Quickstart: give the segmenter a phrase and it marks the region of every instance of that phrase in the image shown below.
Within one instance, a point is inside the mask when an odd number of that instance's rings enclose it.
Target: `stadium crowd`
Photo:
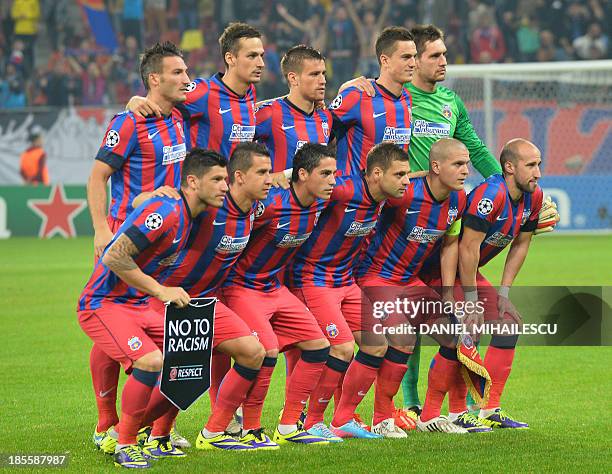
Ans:
[[[482,63],[603,59],[610,57],[609,32],[611,3],[600,0],[310,0],[253,0],[249,2],[198,0],[105,0],[120,47],[113,54],[97,46],[77,0],[7,0],[0,5],[0,108],[18,108],[28,106],[99,105],[125,103],[130,96],[144,93],[137,73],[138,55],[142,47],[161,39],[176,42],[186,51],[191,77],[206,77],[223,68],[218,57],[216,39],[228,21],[246,21],[260,28],[265,34],[267,71],[257,93],[261,98],[277,96],[285,87],[278,64],[280,57],[290,46],[301,42],[319,48],[326,56],[333,91],[346,79],[358,74],[372,76],[378,67],[373,48],[374,39],[392,17],[395,24],[411,27],[417,23],[436,23],[445,31],[449,63]]]

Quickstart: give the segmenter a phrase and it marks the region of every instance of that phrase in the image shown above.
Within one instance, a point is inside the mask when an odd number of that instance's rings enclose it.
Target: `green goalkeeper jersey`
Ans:
[[[501,167],[498,161],[489,151],[475,131],[463,101],[454,91],[442,86],[437,85],[434,92],[426,92],[409,83],[405,85],[412,97],[412,135],[409,147],[410,163],[412,171],[428,170],[428,161],[429,151],[433,143],[441,138],[450,137],[457,139],[466,145],[470,155],[471,163],[485,179],[494,174],[501,174]]]

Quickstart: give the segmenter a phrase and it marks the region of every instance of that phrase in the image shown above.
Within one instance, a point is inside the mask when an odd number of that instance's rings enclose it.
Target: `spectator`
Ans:
[[[199,22],[199,17],[198,0],[179,0],[178,16],[179,26],[180,31],[181,35],[188,30],[197,29]]]
[[[26,106],[26,98],[23,77],[13,63],[8,63],[6,70],[6,74],[4,80],[0,81],[0,108],[5,108],[9,109],[16,108],[22,108]]]
[[[314,13],[302,22],[290,14],[285,6],[281,4],[277,4],[277,12],[290,26],[301,31],[303,35],[299,42],[310,46],[321,51],[325,51],[326,45],[328,21],[328,16],[326,13],[324,17],[319,17],[319,13]],[[295,44],[294,42],[291,46]]]
[[[471,38],[471,53],[472,61],[478,63],[486,63],[499,62],[505,57],[506,49],[502,33],[499,28],[495,25],[493,16],[489,8],[481,11],[479,19],[479,26],[474,31]]]
[[[14,22],[14,38],[22,41],[24,45],[24,69],[27,75],[32,71],[33,65],[35,40],[38,32],[38,22],[40,18],[40,5],[39,0],[14,0],[11,11],[11,15]]]
[[[46,154],[43,148],[43,140],[40,132],[36,131],[31,134],[29,139],[30,143],[30,147],[21,154],[20,161],[20,173],[26,185],[49,185],[49,178],[48,169],[46,163]]]
[[[130,36],[136,39],[137,49],[142,49],[143,41],[143,23],[144,11],[143,0],[130,0],[128,1],[124,1],[123,12],[123,21],[122,30],[125,36]]]
[[[354,56],[356,41],[355,31],[352,23],[348,16],[348,12],[344,6],[337,5],[333,14],[333,18],[330,20],[328,30],[328,56],[331,60],[333,73],[332,80],[335,90],[343,82],[349,78],[353,77],[355,71]]]
[[[541,62],[548,61],[566,61],[572,58],[566,54],[565,49],[556,44],[556,40],[552,32],[548,30],[544,30],[540,32],[540,47],[536,56],[536,60]]]
[[[145,30],[147,33],[147,43],[154,43],[153,39],[158,40],[161,36],[161,38],[165,37],[167,29],[167,23],[166,19],[167,9],[166,0],[145,0]],[[194,14],[194,10],[189,13]]]
[[[517,43],[519,54],[519,60],[525,62],[534,61],[538,50],[540,46],[539,39],[539,31],[532,18],[526,16],[521,19],[521,23],[516,33]]]
[[[608,37],[603,34],[601,26],[597,23],[590,23],[587,33],[583,36],[576,38],[573,43],[573,46],[579,59],[591,60],[602,59],[606,57],[608,46]]]

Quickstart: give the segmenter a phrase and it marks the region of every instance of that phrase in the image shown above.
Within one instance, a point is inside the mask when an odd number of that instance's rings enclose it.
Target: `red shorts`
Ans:
[[[485,321],[499,320],[498,299],[498,293],[495,287],[478,271],[476,276],[476,280],[478,291],[478,300],[482,302],[484,307],[484,317]],[[432,273],[428,273],[423,276],[424,281],[431,287],[440,291],[442,284],[441,277],[438,270]],[[463,289],[459,277],[457,277],[453,290],[455,301],[464,301]],[[502,320],[514,321],[507,312]]]
[[[284,285],[270,292],[266,292],[235,286],[223,288],[223,297],[228,307],[232,309],[246,323],[262,344],[266,350],[278,349],[282,351],[294,344],[299,342],[325,338],[317,322],[311,312]]]
[[[145,306],[135,306],[105,302],[99,309],[91,310],[77,311],[80,326],[87,335],[110,357],[121,364],[126,372],[130,373],[133,362],[147,354],[159,350],[163,350],[164,322],[163,304],[157,300],[152,300]]]
[[[355,284],[339,288],[317,287],[307,287],[291,289],[291,292],[305,304],[314,316],[331,345],[338,345],[349,342],[354,342],[352,332],[362,331],[362,315],[361,311],[362,295],[360,288]]]
[[[213,348],[226,341],[241,337],[254,335],[246,323],[233,311],[220,301],[217,301],[215,309],[214,327]]]

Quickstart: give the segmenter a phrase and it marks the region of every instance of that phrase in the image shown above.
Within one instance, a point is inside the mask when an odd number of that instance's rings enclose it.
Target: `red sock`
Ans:
[[[323,370],[329,353],[329,347],[317,350],[306,350],[302,351],[301,357],[296,365],[288,382],[286,398],[280,424],[291,425],[296,424],[299,417],[311,394],[317,385],[321,376]]]
[[[342,395],[336,407],[332,421],[332,425],[336,427],[340,427],[348,422],[352,419],[357,407],[372,385],[375,379],[383,358],[375,356],[359,351],[351,363],[345,375],[342,387]]]
[[[489,401],[486,408],[491,409],[500,407],[500,402],[501,396],[510,373],[515,352],[515,348],[500,348],[490,345],[485,356],[484,364],[492,379]]]
[[[268,391],[272,376],[277,360],[275,357],[265,357],[262,366],[254,383],[248,393],[247,397],[243,403],[243,431],[255,430],[261,427],[261,416],[265,399]]]
[[[206,425],[206,429],[211,432],[223,432],[227,427],[235,411],[244,401],[248,392],[257,376],[259,369],[253,369],[245,367],[235,363],[233,367],[227,374],[219,391],[210,417]]]
[[[170,432],[179,413],[179,409],[175,406],[171,405],[166,412],[160,417],[156,419],[153,425],[151,435],[153,437],[162,437],[170,435]]]
[[[315,423],[323,422],[324,418],[324,414],[331,398],[341,379],[348,367],[349,363],[330,355],[324,368],[318,383],[310,398],[307,417],[305,423],[305,428],[309,430]]]
[[[152,426],[155,421],[169,411],[173,405],[160,391],[158,384],[154,389],[150,397],[142,422],[142,427],[148,426]]]
[[[334,413],[337,408],[340,402],[340,401],[342,394],[342,389],[346,375],[345,371],[341,376],[340,380],[336,389],[334,392]]]
[[[108,356],[98,345],[94,344],[90,353],[90,368],[98,412],[98,423],[95,431],[102,432],[119,422],[116,406],[117,398],[117,390],[120,368],[120,364]]]
[[[213,409],[219,388],[225,376],[231,368],[231,359],[229,355],[214,351],[211,364],[211,385],[209,391],[209,396],[212,410]]]
[[[373,424],[377,424],[386,419],[392,417],[394,408],[393,399],[399,389],[402,380],[407,369],[407,362],[410,354],[398,350],[392,347],[389,347],[377,374],[375,391]]]
[[[433,418],[440,416],[442,404],[447,393],[453,385],[460,368],[460,363],[456,360],[451,360],[444,357],[438,352],[434,357],[428,375],[428,383],[425,401],[420,417],[422,421],[428,421]]]
[[[134,369],[128,378],[123,389],[121,403],[121,417],[118,431],[119,435],[118,439],[118,443],[122,445],[136,444],[136,440],[137,434],[142,425],[142,420],[152,392],[159,376],[159,372],[151,372],[138,369]]]
[[[458,370],[456,371],[454,381],[450,388],[448,393],[449,399],[449,413],[462,413],[467,411],[466,399],[468,391],[467,385],[466,385],[460,370],[460,365]]]
[[[301,354],[301,350],[297,348],[293,348],[284,352],[286,367],[285,390],[285,398],[287,397],[288,391],[288,385],[292,374],[295,367],[300,359]]]

